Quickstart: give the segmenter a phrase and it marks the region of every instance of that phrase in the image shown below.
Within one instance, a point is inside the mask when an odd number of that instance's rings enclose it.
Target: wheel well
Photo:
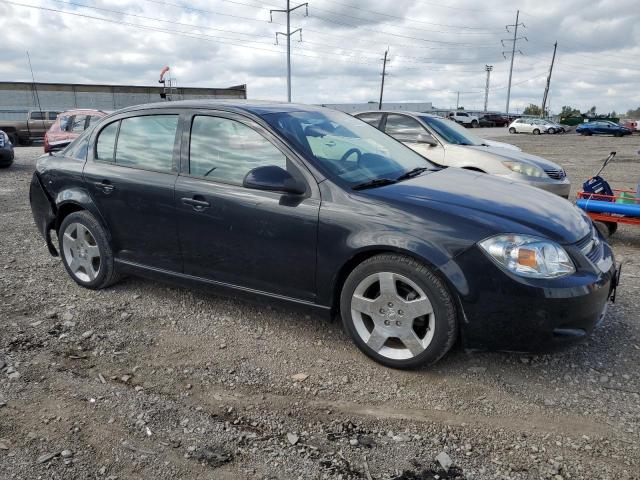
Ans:
[[[333,315],[339,313],[340,299],[342,288],[349,274],[360,264],[371,257],[382,254],[393,254],[406,256],[426,265],[433,271],[434,275],[438,276],[444,283],[454,298],[457,298],[447,279],[437,270],[435,266],[423,258],[406,251],[389,248],[379,248],[360,252],[346,262],[339,271],[334,284],[331,311]]]
[[[59,207],[56,218],[56,232],[58,232],[60,226],[66,217],[70,214],[79,211],[86,210],[82,206],[72,203],[66,203]]]

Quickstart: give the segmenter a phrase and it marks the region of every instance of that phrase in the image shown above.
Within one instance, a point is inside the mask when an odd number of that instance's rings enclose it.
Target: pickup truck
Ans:
[[[42,140],[46,132],[55,121],[59,113],[58,111],[39,111],[29,111],[25,120],[0,120],[0,130],[2,130],[9,136],[10,140],[13,145],[28,145],[37,140]]]
[[[478,116],[468,113],[460,111],[456,111],[448,113],[448,118],[455,121],[463,126],[468,127],[477,128],[479,125],[479,120]]]

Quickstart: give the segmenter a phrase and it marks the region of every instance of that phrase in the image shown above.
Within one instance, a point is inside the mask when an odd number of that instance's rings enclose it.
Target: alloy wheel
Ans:
[[[359,283],[354,292],[351,301],[351,313],[356,332],[367,345],[378,354],[388,359],[401,360],[414,358],[426,350],[433,338],[435,326],[435,315],[431,302],[425,293],[415,282],[400,274],[389,272],[380,272],[368,276]]]
[[[96,278],[100,270],[101,260],[100,250],[94,237],[86,226],[80,223],[75,222],[69,224],[63,233],[62,241],[64,257],[69,269],[76,278],[84,282],[91,282]]]

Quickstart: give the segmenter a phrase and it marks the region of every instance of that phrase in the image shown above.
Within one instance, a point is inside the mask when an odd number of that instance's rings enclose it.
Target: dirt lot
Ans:
[[[402,373],[381,367],[360,354],[336,323],[292,310],[260,306],[133,278],[101,292],[86,291],[72,282],[58,260],[50,257],[34,226],[28,202],[28,185],[40,148],[18,148],[15,166],[0,174],[0,479],[283,479],[360,478],[364,479],[501,478],[528,479],[640,479],[640,229],[622,228],[611,240],[618,259],[626,262],[617,304],[611,306],[606,322],[587,343],[556,355],[530,357],[498,353],[468,353],[455,349],[433,369]],[[640,137],[520,136],[508,137],[526,151],[552,159],[564,166],[576,187],[590,174],[609,151],[617,149],[619,157],[606,174],[614,184],[633,188],[640,177]],[[432,462],[445,451],[457,467],[445,473]]]

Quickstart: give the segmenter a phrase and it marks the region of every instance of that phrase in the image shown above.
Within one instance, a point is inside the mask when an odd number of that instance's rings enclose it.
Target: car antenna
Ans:
[[[44,113],[41,108],[38,91],[36,85],[35,78],[31,62],[29,53],[27,50],[26,53],[32,78],[33,91],[37,102],[38,110],[41,116],[42,126],[45,131],[46,127],[44,119]],[[28,119],[27,120],[27,126],[28,124]]]

